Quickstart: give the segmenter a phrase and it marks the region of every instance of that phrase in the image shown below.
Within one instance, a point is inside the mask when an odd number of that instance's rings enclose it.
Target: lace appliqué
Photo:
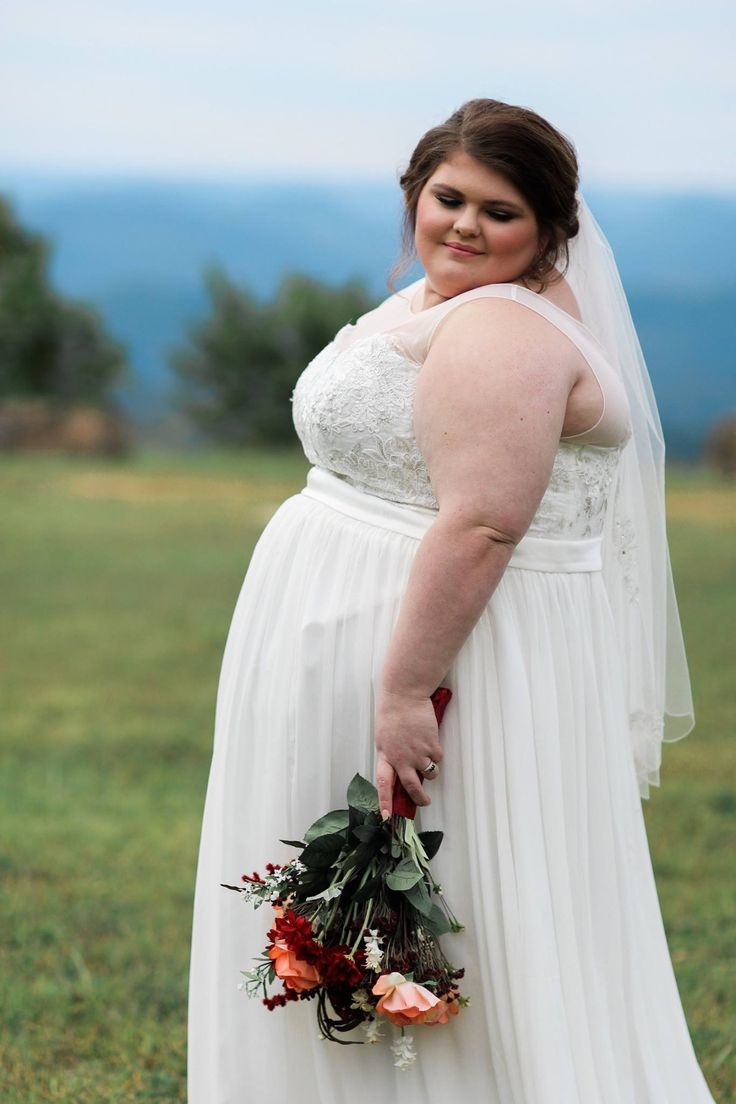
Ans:
[[[639,592],[637,577],[636,533],[631,519],[616,513],[613,522],[613,530],[612,539],[621,568],[624,585],[631,603],[638,602]]]
[[[341,353],[329,346],[313,360],[299,379],[292,395],[294,424],[307,457],[311,462],[346,478],[355,486],[372,494],[400,502],[437,508],[427,469],[417,445],[413,430],[413,402],[418,366],[403,355],[388,334],[377,334],[356,341]]]
[[[589,444],[560,442],[547,488],[528,531],[534,535],[572,539],[590,538],[601,534],[608,504],[609,494],[617,467],[622,446],[598,446]]]

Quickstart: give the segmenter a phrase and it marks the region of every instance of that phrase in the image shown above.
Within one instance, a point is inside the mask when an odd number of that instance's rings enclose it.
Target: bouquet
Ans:
[[[347,788],[347,808],[329,811],[310,826],[302,841],[280,840],[301,850],[300,856],[282,865],[267,863],[265,877],[257,872],[242,875],[243,886],[220,885],[240,893],[257,909],[267,902],[274,912],[268,945],[238,985],[250,998],[260,996],[269,1011],[296,1000],[314,1000],[322,1038],[340,1043],[377,1043],[382,1037],[382,1024],[387,1021],[400,1029],[392,1045],[396,1066],[406,1070],[415,1059],[412,1035],[405,1029],[419,1025],[447,1024],[470,1001],[461,995],[457,983],[465,972],[450,965],[439,944],[440,935],[463,930],[431,873],[428,861],[438,852],[443,832],[417,832],[414,823],[416,806],[396,778],[391,817],[382,821],[376,787],[357,773]],[[431,696],[439,724],[452,691],[442,686]],[[362,1026],[365,1039],[344,1039],[339,1036]],[[279,979],[282,989],[269,996],[269,987]]]

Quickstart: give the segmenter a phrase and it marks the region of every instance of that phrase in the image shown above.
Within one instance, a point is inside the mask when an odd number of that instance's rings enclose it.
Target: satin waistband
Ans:
[[[394,502],[363,491],[328,470],[313,466],[308,472],[306,485],[300,493],[353,518],[420,540],[437,518],[439,512],[431,508]],[[558,539],[526,534],[515,547],[506,569],[510,568],[551,572],[580,572],[599,571],[602,567],[602,538]]]

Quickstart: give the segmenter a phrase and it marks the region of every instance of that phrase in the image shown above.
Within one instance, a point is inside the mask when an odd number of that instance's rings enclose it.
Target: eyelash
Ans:
[[[497,221],[506,222],[510,221],[513,217],[513,215],[499,212],[490,212],[489,210],[488,214]],[[461,201],[448,197],[437,195],[436,199],[444,206],[452,207]]]

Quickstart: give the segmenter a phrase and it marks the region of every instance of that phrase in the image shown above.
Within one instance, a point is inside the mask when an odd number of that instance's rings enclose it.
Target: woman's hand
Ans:
[[[377,703],[375,725],[375,742],[378,753],[376,778],[381,814],[384,819],[391,815],[394,784],[397,775],[412,801],[419,807],[432,803],[422,787],[420,772],[432,760],[439,765],[444,755],[439,740],[437,719],[432,701],[429,697],[419,698],[383,689],[380,693]]]

